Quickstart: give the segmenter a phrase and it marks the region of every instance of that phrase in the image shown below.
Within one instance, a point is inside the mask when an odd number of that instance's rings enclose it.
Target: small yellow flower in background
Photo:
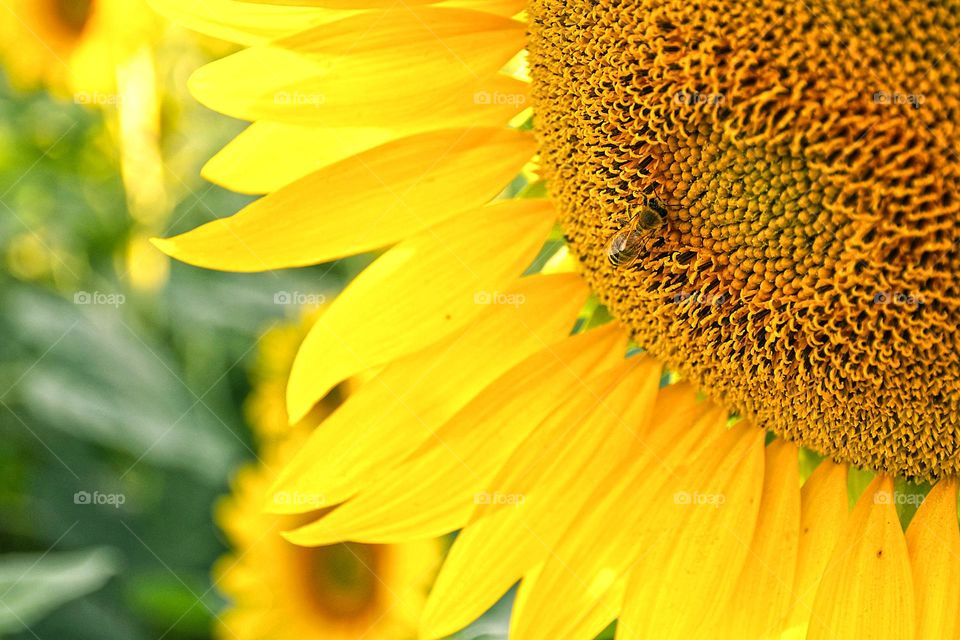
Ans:
[[[121,260],[133,288],[150,291],[158,289],[167,279],[170,261],[147,244],[146,239],[162,229],[171,209],[161,148],[161,107],[157,84],[156,48],[163,34],[163,23],[144,0],[8,0],[0,5],[0,61],[13,86],[22,89],[45,88],[53,94],[89,108],[102,110],[118,147],[128,209],[137,227]]]
[[[251,370],[252,388],[245,405],[245,416],[259,442],[268,443],[282,441],[307,434],[334,411],[348,395],[356,391],[368,376],[362,375],[346,380],[330,391],[303,419],[291,425],[287,412],[285,399],[287,383],[294,359],[301,343],[325,308],[319,304],[316,308],[305,307],[297,321],[278,324],[266,332],[260,339],[255,364]]]
[[[217,506],[216,519],[234,548],[231,553],[219,561],[214,570],[216,584],[232,603],[219,617],[217,635],[226,640],[350,640],[361,638],[384,640],[413,640],[428,590],[442,557],[443,541],[432,539],[401,544],[375,545],[349,542],[306,549],[286,541],[280,533],[309,521],[309,516],[264,514],[266,503],[293,504],[317,514],[329,507],[321,494],[270,492],[277,472],[293,457],[309,436],[310,425],[288,426],[282,403],[284,384],[291,360],[309,323],[278,326],[263,337],[248,414],[260,443],[258,462],[242,468],[233,479],[232,494]],[[330,397],[326,411],[332,410],[336,400]]]
[[[304,517],[270,515],[263,512],[273,477],[271,470],[283,465],[296,448],[296,438],[287,443],[264,447],[260,463],[242,469],[234,479],[232,496],[217,506],[216,517],[234,548],[233,552],[219,561],[214,570],[214,581],[231,602],[228,609],[219,615],[217,637],[238,640],[277,640],[286,639],[351,640],[359,638],[375,638],[387,640],[413,640],[428,590],[442,556],[442,543],[436,539],[398,544],[374,545],[359,543],[345,543],[309,548],[294,545],[283,538],[280,533],[305,522]],[[289,494],[290,501],[320,507],[309,494]],[[285,494],[275,494],[272,499],[282,502]]]
[[[262,336],[259,343],[256,363],[251,373],[253,386],[246,401],[245,414],[248,422],[253,428],[254,434],[260,442],[274,442],[291,437],[291,430],[285,404],[286,383],[297,349],[318,315],[317,312],[303,314],[299,322],[285,323],[272,328]],[[336,407],[337,402],[333,399],[339,392],[333,392],[330,400],[317,405],[321,419]],[[304,422],[296,426],[293,431],[299,433],[312,426]]]
[[[960,531],[956,525],[960,430],[958,254],[957,59],[948,52],[960,34],[958,13],[909,0],[850,9],[845,4],[533,0],[521,21],[522,2],[487,0],[392,6],[373,0],[324,0],[323,8],[247,2],[187,8],[180,1],[155,2],[197,28],[250,46],[195,73],[190,89],[208,107],[254,123],[206,165],[207,178],[240,192],[266,195],[239,213],[157,244],[172,256],[198,266],[235,271],[260,271],[316,264],[387,248],[319,317],[297,354],[286,393],[290,417],[299,421],[342,379],[383,367],[315,430],[275,483],[274,492],[322,496],[333,509],[287,535],[309,548],[347,541],[392,545],[461,530],[431,592],[419,630],[423,638],[441,638],[469,624],[519,581],[510,638],[589,640],[617,619],[617,638],[897,638],[954,638],[960,628]],[[557,221],[581,270],[523,275]],[[576,323],[591,290],[615,317],[609,323]],[[538,151],[546,184],[505,189]],[[856,465],[877,473],[849,510],[848,474]],[[939,480],[929,494],[895,491],[894,481]],[[811,474],[800,471],[801,446],[825,457]],[[905,532],[896,510],[905,499],[921,505]],[[526,47],[530,75],[501,71]],[[308,518],[311,508],[288,501],[271,509]],[[627,351],[630,337],[645,351]]]
[[[117,103],[115,71],[140,49],[156,39],[158,20],[142,0],[6,0],[0,8],[0,54],[5,68],[14,84],[21,87],[31,87],[42,83],[57,93],[70,95],[81,103],[108,105]]]

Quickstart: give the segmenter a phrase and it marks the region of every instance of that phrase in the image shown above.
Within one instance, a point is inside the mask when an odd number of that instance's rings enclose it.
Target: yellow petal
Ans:
[[[525,8],[526,4],[523,0],[448,0],[450,1],[440,3],[439,6],[449,6],[475,10],[509,17],[515,16]]]
[[[511,614],[510,627],[508,638],[520,638],[516,628],[516,621],[525,617],[525,610],[531,593],[535,591],[538,578],[542,572],[543,565],[541,564],[527,572],[519,586],[514,602]],[[618,611],[625,591],[625,580],[620,579],[608,590],[596,608],[607,611]],[[593,638],[598,635],[599,631],[586,631],[581,633],[578,629],[572,629],[568,637],[580,639]]]
[[[607,327],[574,336],[537,353],[512,369],[488,387],[435,433],[433,437],[386,476],[317,522],[287,534],[290,540],[298,544],[320,545],[344,539],[378,543],[388,543],[443,534],[463,526],[474,508],[476,497],[500,468],[520,441],[585,379],[622,359],[625,338],[616,326]]]
[[[220,39],[245,45],[260,44],[322,24],[336,21],[348,15],[343,12],[315,7],[286,7],[260,3],[251,3],[233,0],[205,0],[201,3],[194,0],[149,0],[152,7],[163,16],[192,30]]]
[[[634,440],[643,436],[659,386],[661,365],[646,357],[633,359],[597,378],[599,389],[589,385],[577,391],[565,402],[568,410],[540,424],[517,449],[483,493],[492,496],[524,496],[523,504],[518,508],[506,508],[492,500],[479,506],[472,523],[459,534],[435,583],[423,617],[420,637],[433,638],[449,635],[481,615],[530,569],[542,562],[600,481],[629,454]],[[495,553],[497,563],[487,561]]]
[[[277,192],[260,199],[233,216],[220,219],[173,238],[154,241],[159,248],[172,257],[197,266],[230,271],[259,271],[315,264],[383,247],[460,213],[482,205],[498,193],[533,153],[534,145],[531,136],[503,129],[480,128],[437,131],[397,140],[321,169]]]
[[[408,3],[413,5],[424,4],[437,4],[441,6],[456,6],[509,16],[515,15],[523,9],[525,3],[514,0],[454,0],[446,2],[437,2],[433,0],[416,0]],[[377,8],[388,8],[397,4],[388,0],[242,0],[242,2],[254,2],[277,5],[334,7],[339,10]]]
[[[799,482],[799,453],[796,446],[778,438],[767,446],[763,489],[758,519],[749,554],[734,591],[734,599],[723,609],[714,637],[735,640],[746,638],[757,640],[780,638],[790,606],[797,561],[800,521],[801,501]]]
[[[441,115],[464,111],[482,113],[490,107],[474,94],[525,46],[525,25],[509,18],[465,9],[399,5],[389,10],[366,12],[284,38],[266,46],[250,48],[202,67],[190,77],[190,93],[209,108],[246,121],[263,119],[337,126],[389,127],[417,122],[448,126]]]
[[[887,476],[878,476],[858,501],[838,542],[822,579],[815,599],[807,639],[812,640],[846,638],[869,638],[873,640],[901,640],[914,638],[916,625],[911,572],[906,543],[893,501],[893,480]]]
[[[847,467],[824,459],[803,486],[801,493],[801,512],[800,535],[797,558],[797,568],[792,597],[794,604],[787,621],[787,628],[805,629],[812,613],[814,598],[827,565],[848,518]]]
[[[497,76],[489,81],[488,93],[492,96],[516,96],[513,100],[496,102],[483,109],[458,110],[430,123],[416,123],[412,126],[389,129],[369,127],[332,127],[263,121],[254,123],[234,139],[204,166],[203,175],[207,180],[234,191],[250,194],[261,194],[275,191],[324,167],[398,138],[422,132],[427,128],[474,126],[495,126],[504,124],[526,104],[528,84],[503,76]]]
[[[610,380],[601,391],[584,386],[564,403],[570,405],[579,401],[582,405],[570,411],[571,422],[538,426],[518,447],[505,466],[487,486],[487,492],[519,493],[550,496],[537,499],[531,508],[519,511],[523,516],[519,520],[536,521],[545,504],[555,499],[558,492],[574,502],[587,497],[577,495],[597,470],[590,465],[605,467],[607,472],[627,456],[649,436],[646,431],[651,421],[660,386],[662,364],[647,356],[638,356],[625,361],[605,375]],[[504,512],[496,504],[479,504],[472,520],[496,516]],[[558,486],[565,483],[572,485],[558,491]],[[582,469],[581,474],[571,469]]]
[[[555,212],[548,201],[512,200],[486,207],[466,216],[439,225],[407,239],[385,253],[353,281],[316,322],[302,344],[293,363],[287,389],[288,412],[292,421],[300,420],[335,385],[350,376],[421,349],[462,328],[490,304],[523,304],[519,299],[504,298],[504,294],[536,255],[554,221]]]
[[[476,320],[461,331],[431,347],[389,365],[344,402],[325,422],[311,433],[309,440],[282,472],[273,490],[277,496],[322,496],[322,504],[335,504],[348,498],[381,475],[432,436],[436,430],[494,380],[528,356],[568,335],[588,292],[581,277],[571,274],[556,276],[532,276],[524,278],[506,293],[523,305],[488,305]],[[307,500],[276,500],[272,510],[291,513],[311,510]]]
[[[397,137],[391,130],[358,127],[346,128],[326,128],[315,126],[264,121],[252,124],[206,163],[201,172],[204,178],[227,189],[248,194],[261,194],[275,191],[324,167],[393,140]]]
[[[714,441],[725,432],[726,413],[705,403],[696,403],[696,393],[687,385],[677,384],[662,390],[658,396],[648,437],[632,449],[629,459],[614,469],[595,489],[546,561],[539,577],[530,587],[524,608],[515,610],[511,625],[511,638],[521,639],[593,638],[618,616],[620,600],[616,596],[623,583],[627,569],[641,552],[637,539],[637,530],[645,519],[658,517],[650,509],[652,498],[666,490],[667,479],[689,464],[688,458]]]
[[[731,596],[750,549],[750,541],[756,525],[764,477],[764,432],[748,423],[741,423],[730,430],[691,463],[690,469],[669,481],[670,497],[662,493],[658,500],[674,504],[652,510],[659,516],[648,523],[648,532],[637,539],[643,550],[637,563],[631,570],[617,631],[617,638],[655,638],[659,640],[694,637],[704,620],[721,612]]]
[[[518,587],[513,603],[511,618],[515,620],[516,612],[524,608],[529,596],[530,588],[539,576],[542,570],[542,565],[538,565],[527,572],[522,583]],[[507,637],[514,637],[512,629]]]
[[[957,484],[955,479],[941,480],[929,493],[910,524],[906,536],[912,570],[917,620],[916,639],[934,638],[955,639],[960,635],[960,538],[958,530],[957,497]]]
[[[257,3],[269,5],[288,6],[296,6],[325,7],[340,10],[382,8],[393,6],[396,3],[389,0],[240,0],[243,2]],[[407,4],[414,5],[434,3],[437,0],[410,0]]]

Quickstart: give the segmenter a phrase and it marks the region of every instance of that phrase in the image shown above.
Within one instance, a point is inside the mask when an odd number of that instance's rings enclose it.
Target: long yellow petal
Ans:
[[[647,524],[649,532],[636,540],[642,547],[640,558],[631,570],[617,631],[617,638],[655,638],[663,640],[712,636],[700,633],[704,621],[719,614],[728,603],[748,555],[758,516],[764,477],[764,432],[747,422],[734,427],[693,462],[688,472],[669,482],[672,496],[660,495],[659,500],[674,504],[654,509],[659,517]]]
[[[390,7],[396,4],[390,0],[241,0],[241,2],[259,3],[268,5],[291,6],[325,7],[340,10],[363,9],[374,9]],[[407,4],[414,5],[431,4],[437,0],[410,0]]]
[[[276,191],[324,167],[404,136],[423,132],[427,129],[470,126],[482,127],[503,125],[526,105],[528,85],[506,76],[498,76],[489,81],[490,96],[514,96],[512,100],[495,102],[482,109],[459,110],[440,115],[430,123],[414,123],[410,126],[389,129],[365,126],[355,127],[331,127],[264,121],[254,123],[234,139],[205,165],[202,173],[207,180],[234,191],[250,194],[261,194]]]
[[[287,388],[288,411],[292,420],[299,420],[339,382],[352,375],[422,349],[463,328],[489,304],[521,304],[521,300],[505,298],[503,294],[537,255],[556,216],[549,201],[513,200],[490,206],[424,231],[390,249],[350,283],[312,327],[299,350],[293,364]]]
[[[523,581],[519,584],[514,599],[511,614],[511,625],[508,634],[508,638],[512,638],[516,637],[513,629],[513,623],[516,619],[517,613],[526,607],[532,588],[543,569],[543,565],[541,564],[529,570],[525,575]]]
[[[529,586],[525,606],[515,610],[511,625],[511,637],[521,640],[540,639],[547,640],[593,638],[619,614],[620,594],[627,570],[641,552],[637,532],[644,520],[658,517],[650,508],[657,496],[668,490],[667,482],[689,464],[689,458],[712,444],[725,432],[726,413],[706,403],[697,403],[694,391],[684,383],[661,390],[654,408],[654,419],[645,442],[631,449],[632,458],[615,468],[595,489],[546,561],[537,580]]]
[[[525,24],[489,13],[453,8],[400,6],[382,11],[365,12],[284,38],[266,46],[250,48],[206,65],[194,73],[188,86],[196,99],[212,109],[243,120],[263,119],[337,126],[391,127],[411,122],[435,122],[437,126],[446,126],[439,114],[462,111],[484,112],[495,99],[485,100],[476,94],[485,90],[484,81],[492,77],[525,46]]]
[[[287,6],[318,7],[330,7],[340,11],[375,8],[389,8],[397,4],[390,0],[241,0],[242,3],[253,2],[260,4]],[[474,9],[500,15],[511,16],[515,15],[523,9],[524,3],[517,0],[450,0],[446,2],[437,2],[437,0],[415,0],[407,3],[412,5],[425,4],[436,4],[440,6],[454,6]]]
[[[319,25],[339,20],[347,16],[344,12],[314,7],[273,6],[262,3],[251,3],[233,0],[205,0],[201,3],[194,0],[148,0],[151,6],[161,15],[194,31],[223,40],[245,45],[257,45]]]
[[[398,137],[392,130],[368,127],[334,128],[266,121],[260,121],[252,124],[209,160],[201,171],[204,178],[227,189],[246,194],[262,194],[276,191],[324,167],[386,143]]]
[[[660,380],[661,364],[649,358],[636,358],[623,365],[630,368],[629,374],[614,368],[611,374],[616,387],[604,394],[585,386],[566,401],[570,411],[559,420],[548,420],[538,426],[518,448],[483,493],[492,496],[524,496],[524,501],[519,508],[504,508],[493,500],[479,506],[473,522],[458,536],[436,581],[423,616],[421,637],[434,638],[448,635],[477,618],[529,570],[544,560],[597,484],[628,455],[636,438],[641,437],[650,419]],[[497,563],[489,563],[490,554],[496,554]]]
[[[739,640],[746,638],[757,640],[780,638],[791,603],[798,551],[801,505],[801,496],[798,481],[799,453],[796,446],[778,438],[767,446],[763,490],[758,519],[749,554],[734,591],[734,598],[720,615],[718,628],[711,630],[712,637]]]
[[[912,571],[918,625],[916,635],[917,639],[940,638],[954,640],[960,636],[960,538],[958,527],[957,498],[957,483],[955,479],[946,479],[935,485],[918,510],[907,531],[906,536]]]
[[[908,640],[915,637],[916,625],[911,570],[906,543],[893,501],[894,484],[890,477],[881,475],[874,480],[859,500],[835,549],[820,584],[815,600],[807,636],[809,640],[833,640],[837,638],[869,638],[873,640]]]
[[[523,0],[449,0],[446,2],[439,3],[439,6],[449,6],[475,10],[509,17],[515,16],[525,8],[526,4]]]
[[[437,344],[391,364],[352,395],[316,430],[278,479],[273,492],[284,499],[275,501],[272,510],[289,513],[310,510],[310,500],[294,500],[293,496],[316,496],[324,504],[336,504],[346,499],[384,473],[432,436],[437,429],[499,376],[533,353],[566,337],[589,291],[578,274],[523,277],[506,295],[511,299],[524,301],[518,305],[490,305],[469,326]]]
[[[805,629],[812,613],[814,598],[827,565],[846,524],[848,516],[847,477],[847,467],[825,460],[820,464],[802,487],[800,536],[797,557],[797,569],[792,596],[793,604],[792,610],[787,619],[787,628]]]
[[[660,386],[662,364],[647,356],[637,356],[622,363],[624,373],[612,377],[613,386],[606,395],[592,394],[586,386],[566,402],[572,405],[579,397],[584,406],[571,412],[576,422],[539,427],[522,442],[501,471],[487,486],[488,492],[539,494],[544,491],[548,497],[532,500],[531,509],[518,511],[525,515],[519,520],[535,521],[544,505],[557,497],[557,492],[574,501],[578,501],[577,492],[583,491],[583,484],[590,485],[586,480],[597,469],[589,469],[594,463],[606,469],[603,476],[626,457],[650,435],[645,432],[652,418]],[[479,504],[473,520],[496,516],[504,511],[494,504]],[[558,490],[565,482],[572,486]]]
[[[535,146],[531,136],[503,129],[480,128],[446,130],[421,134],[394,141],[329,166],[251,204],[233,216],[220,219],[173,238],[154,241],[159,248],[172,257],[197,266],[230,271],[262,271],[320,263],[386,246],[460,213],[484,204],[497,194],[532,154]]]
[[[617,326],[609,326],[573,337],[539,352],[515,367],[487,388],[436,432],[434,437],[383,478],[317,522],[287,534],[290,540],[298,544],[320,545],[344,539],[368,542],[387,543],[439,535],[463,526],[474,508],[478,495],[508,458],[520,440],[588,378],[622,360],[625,338]]]

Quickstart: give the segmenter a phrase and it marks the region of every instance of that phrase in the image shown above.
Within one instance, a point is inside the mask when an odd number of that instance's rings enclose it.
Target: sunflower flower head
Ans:
[[[950,50],[960,28],[958,12],[913,1],[853,7],[841,2],[772,2],[737,7],[725,2],[678,3],[538,0],[532,4],[530,59],[536,119],[547,181],[560,206],[562,224],[593,288],[642,345],[691,378],[714,397],[782,435],[837,459],[894,474],[930,478],[960,471],[960,390],[958,252],[960,160],[957,156],[958,62]],[[665,224],[643,238],[637,261],[627,269],[612,267],[603,250],[624,219],[644,209],[651,199],[665,207]]]
[[[234,640],[266,640],[307,639],[351,640],[366,636],[388,640],[408,640],[412,637],[442,552],[442,542],[434,539],[403,544],[381,545],[347,542],[310,548],[295,545],[283,539],[282,532],[300,526],[329,507],[321,494],[270,492],[278,471],[295,455],[311,433],[307,424],[288,427],[283,406],[283,381],[307,325],[302,322],[274,327],[263,337],[248,416],[260,440],[259,461],[241,468],[233,480],[231,495],[217,504],[216,519],[234,548],[214,567],[215,582],[232,603],[218,618],[217,637]],[[263,510],[267,501],[282,505],[300,505],[309,515],[270,515]],[[331,397],[326,402],[328,412],[335,403]]]

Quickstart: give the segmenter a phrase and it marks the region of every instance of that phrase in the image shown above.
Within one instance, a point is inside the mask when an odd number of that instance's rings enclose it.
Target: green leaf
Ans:
[[[897,478],[895,481],[895,487],[894,502],[899,518],[904,529],[908,527],[920,506],[929,493],[932,487],[928,482],[913,482],[903,479]]]
[[[517,197],[522,198],[545,198],[549,196],[546,186],[546,182],[542,180],[539,180],[528,185],[520,191]]]
[[[212,615],[223,608],[224,603],[209,586],[209,577],[206,573],[192,572],[179,572],[176,576],[164,570],[135,576],[126,594],[127,603],[131,610],[135,611],[139,619],[150,623],[157,628],[168,628],[174,620],[173,629],[180,634],[198,638],[204,636],[210,625]]]
[[[851,511],[859,499],[863,494],[875,476],[874,472],[867,470],[863,470],[850,466],[848,470],[848,499],[849,507]]]
[[[117,573],[119,564],[116,552],[108,548],[103,547],[86,550],[67,552],[51,552],[44,554],[9,554],[0,556],[0,633],[18,631],[33,624],[65,603],[100,589],[112,575]]]
[[[72,437],[78,437],[124,452],[144,463],[183,469],[210,482],[219,483],[239,458],[238,441],[208,404],[210,400],[203,391],[190,389],[168,347],[141,336],[143,330],[111,306],[74,304],[48,296],[20,290],[4,299],[9,303],[10,317],[22,342],[39,355],[26,368],[15,389],[31,412],[52,427],[63,429]]]

